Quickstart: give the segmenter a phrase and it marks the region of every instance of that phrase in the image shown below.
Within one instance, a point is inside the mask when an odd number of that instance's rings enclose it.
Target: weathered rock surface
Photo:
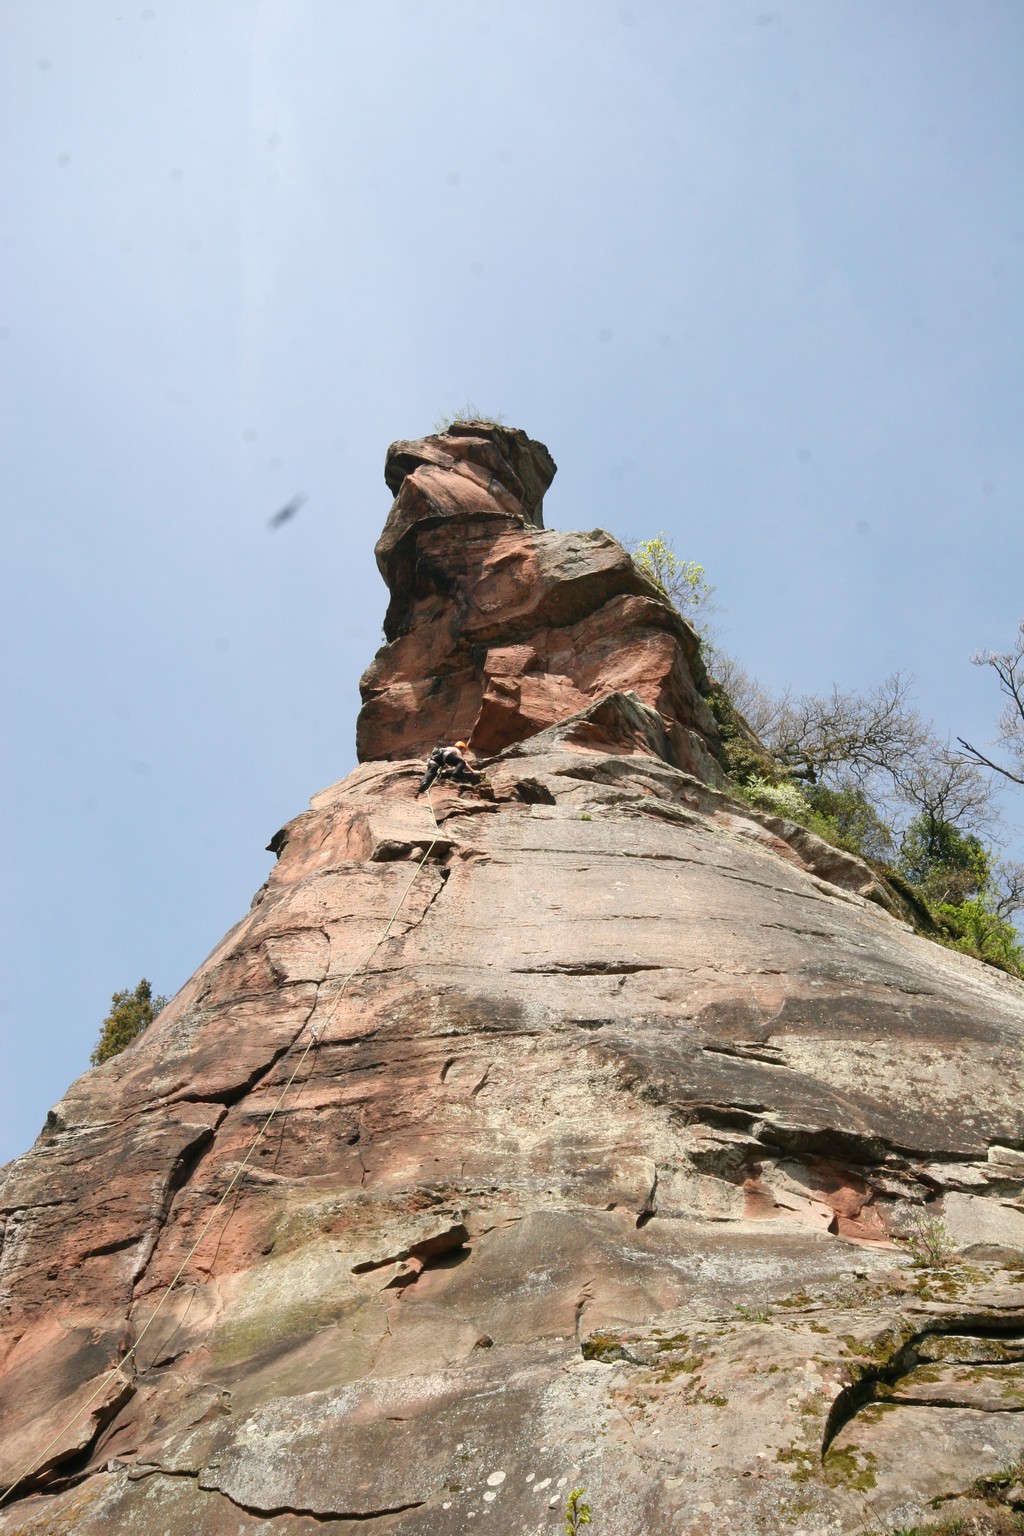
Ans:
[[[377,547],[378,565],[393,594],[385,622],[386,643],[361,682],[364,703],[356,730],[360,761],[421,756],[440,740],[466,739],[478,751],[490,754],[575,714],[611,691],[633,691],[662,717],[672,763],[704,778],[719,779],[717,726],[699,691],[706,681],[695,634],[608,533],[557,533],[543,528],[541,502],[556,470],[547,449],[509,428],[466,422],[440,437],[391,445],[385,477],[396,497]]]
[[[1024,985],[915,935],[888,912],[869,869],[786,822],[756,815],[717,785],[712,733],[703,736],[708,781],[678,767],[673,730],[702,731],[663,709],[613,648],[604,681],[528,735],[521,706],[515,736],[490,763],[487,797],[440,788],[429,805],[411,798],[422,763],[391,754],[373,695],[362,724],[373,757],[274,837],[279,860],[251,908],[137,1045],[75,1083],[29,1152],[1,1173],[0,1482],[35,1468],[0,1514],[0,1533],[310,1533],[328,1528],[409,1536],[560,1532],[568,1489],[585,1485],[596,1536],[881,1531],[970,1514],[998,1521],[976,1490],[1016,1486],[1005,1474],[1024,1446]],[[470,606],[462,512],[427,528],[396,513],[386,559],[409,560],[392,601],[406,606],[408,655],[457,657],[471,694],[475,652],[435,591],[408,597],[425,545],[451,562],[460,614]],[[490,541],[569,539],[535,531],[545,480],[532,444],[517,437],[498,462],[449,453],[444,440],[394,450],[388,469],[398,493],[440,454],[486,470],[524,510],[520,523],[498,511]],[[897,1235],[939,1217],[963,1252],[947,1270],[917,1268]],[[595,619],[547,594],[551,634]],[[591,545],[597,570],[619,561],[604,534]],[[512,624],[500,602],[491,621],[505,645]],[[457,442],[482,457],[489,442],[468,431]],[[107,1371],[140,1338],[137,1354],[112,1380]]]

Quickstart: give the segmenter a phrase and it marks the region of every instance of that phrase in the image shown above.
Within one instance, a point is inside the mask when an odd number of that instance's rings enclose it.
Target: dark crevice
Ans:
[[[192,1103],[220,1103],[226,1110],[233,1107],[252,1092],[260,1083],[293,1048],[309,1025],[318,1006],[320,990],[327,978],[327,970],[318,981],[310,978],[294,983],[284,983],[278,990],[283,990],[289,986],[313,986],[315,990],[312,1002],[300,1024],[289,1041],[276,1049],[265,1063],[256,1068],[243,1082],[218,1094],[204,1095],[186,1092],[164,1101],[156,1107]],[[330,935],[320,925],[312,925],[303,931],[323,931],[328,941],[328,967],[330,951]],[[223,1116],[215,1128],[219,1128]]]
[[[425,919],[440,895],[444,890],[448,881],[451,871],[442,865],[433,866],[439,877],[439,883],[429,896],[418,918],[409,921],[405,934],[409,933],[420,926]]]
[[[648,1194],[642,1207],[636,1218],[636,1228],[643,1228],[657,1213],[657,1205],[656,1196],[659,1179],[659,1172],[655,1167],[654,1179]]]
[[[454,851],[454,845],[449,839],[425,837],[413,840],[383,839],[376,843],[370,855],[370,863],[386,863],[410,861],[417,858],[424,863],[428,862],[434,867],[442,865],[450,859]]]
[[[129,1304],[129,1312],[137,1296],[161,1237],[168,1224],[176,1196],[192,1177],[200,1163],[214,1144],[216,1131],[227,1113],[225,1108],[213,1127],[205,1127],[177,1154],[163,1193],[160,1209],[142,1238],[143,1250],[140,1254],[132,1279],[132,1298]]]
[[[196,1103],[222,1104],[226,1110],[233,1107],[252,1092],[262,1080],[292,1048],[306,1026],[312,1011],[301,1028],[290,1042],[278,1048],[267,1062],[254,1070],[247,1079],[231,1088],[216,1094],[205,1095],[185,1092],[165,1102],[169,1105]]]
[[[90,1410],[94,1417],[94,1428],[86,1445],[68,1453],[56,1450],[11,1487],[10,1505],[33,1493],[41,1492],[45,1494],[61,1492],[84,1481],[90,1474],[89,1464],[94,1454],[97,1443],[104,1431],[136,1393],[135,1383],[121,1379],[117,1393],[105,1404]]]
[[[412,1283],[424,1269],[435,1267],[444,1259],[451,1256],[468,1257],[469,1231],[462,1221],[454,1223],[444,1230],[380,1259],[365,1261],[352,1266],[352,1273],[357,1274],[367,1273],[396,1264],[410,1264],[410,1269],[407,1274],[396,1276],[390,1285],[398,1287]]]
[[[700,1048],[706,1052],[727,1056],[735,1059],[753,1061],[789,1070],[787,1063],[781,1058],[781,1054],[765,1054],[775,1049],[764,1045],[759,1048],[738,1044],[718,1042],[705,1042]]]
[[[966,1412],[991,1413],[1014,1413],[1024,1412],[1024,1404],[1008,1400],[997,1407],[987,1407],[963,1402],[961,1398],[951,1397],[947,1399],[939,1396],[925,1397],[915,1397],[908,1394],[895,1399],[886,1397],[881,1400],[902,1407],[918,1407],[951,1408]]]
[[[535,778],[527,778],[516,781],[513,787],[513,793],[517,799],[526,804],[540,804],[553,805],[557,803],[555,797],[549,788],[541,781]]]
[[[105,1256],[136,1246],[140,1240],[137,1232],[128,1237],[115,1240],[84,1251],[77,1257],[76,1264],[91,1258]]]
[[[592,1299],[592,1280],[587,1280],[583,1286],[575,1304],[574,1313],[574,1335],[576,1344],[581,1345],[581,1326],[583,1314],[587,1305]]]
[[[370,1511],[357,1511],[339,1510],[326,1513],[296,1506],[286,1506],[267,1508],[245,1505],[220,1488],[207,1488],[197,1480],[197,1485],[205,1492],[214,1492],[238,1509],[257,1518],[268,1519],[286,1516],[301,1516],[319,1523],[330,1524],[343,1520],[351,1522],[376,1520],[384,1517],[422,1508],[426,1501],[418,1500]]]
[[[475,1099],[488,1083],[490,1070],[493,1063],[489,1063],[482,1075],[471,1090],[470,1097]]]
[[[873,1367],[869,1366],[859,1378],[839,1394],[831,1406],[824,1430],[821,1452],[823,1459],[838,1434],[861,1410],[875,1402],[891,1405],[894,1400],[885,1390],[920,1365],[932,1366],[935,1362],[919,1348],[927,1338],[945,1335],[986,1339],[1021,1339],[1021,1317],[1007,1318],[1005,1322],[989,1318],[981,1319],[962,1315],[946,1318],[916,1332],[899,1347],[890,1359]],[[961,1402],[946,1403],[933,1399],[911,1401],[908,1397],[904,1405],[966,1408],[970,1406]],[[1017,1405],[1007,1403],[1007,1409],[1020,1411]]]
[[[781,892],[788,897],[821,905],[827,905],[832,896],[815,895],[778,883],[772,883],[746,876],[723,868],[719,871],[722,878],[757,887],[777,895]],[[841,895],[841,888],[834,888]]]
[[[341,1510],[325,1512],[293,1505],[266,1507],[245,1504],[217,1485],[202,1482],[204,1469],[197,1471],[170,1470],[152,1462],[132,1469],[132,1481],[138,1481],[155,1475],[192,1481],[200,1492],[215,1495],[245,1513],[259,1519],[268,1519],[291,1516],[302,1517],[327,1524],[339,1521],[368,1521],[424,1507],[426,1500],[417,1500],[372,1511],[353,1511]]]
[[[832,931],[811,929],[796,926],[796,925],[777,922],[761,922],[758,926],[763,929],[770,930],[774,929],[786,933],[790,933],[802,938],[811,937],[831,940],[837,936]]]
[[[221,1103],[223,1110],[212,1127],[206,1127],[178,1154],[165,1190],[162,1212],[151,1226],[151,1241],[133,1279],[133,1301],[137,1296],[163,1232],[169,1224],[176,1196],[191,1180],[199,1165],[215,1144],[216,1134],[230,1109],[248,1095],[293,1048],[309,1024],[316,1009],[322,982],[317,982],[311,1006],[289,1042],[277,1049],[266,1063],[255,1070],[244,1083],[218,1096],[204,1099],[198,1096],[168,1100],[169,1104],[192,1102]]]
[[[14,1218],[25,1213],[67,1205],[73,1205],[75,1201],[68,1198],[57,1198],[53,1199],[39,1199],[25,1204],[12,1206],[0,1205],[0,1216]]]
[[[970,1165],[978,1161],[978,1153],[904,1147],[875,1134],[845,1130],[827,1125],[816,1127],[783,1124],[764,1118],[768,1107],[758,1100],[707,1103],[697,1102],[673,1104],[672,1111],[686,1124],[700,1123],[713,1129],[744,1132],[761,1147],[773,1154],[782,1153],[797,1157],[807,1155],[840,1160],[854,1169],[884,1166],[887,1170],[909,1171],[916,1182],[927,1185],[931,1182],[917,1165],[922,1157],[940,1156],[944,1162]],[[736,1059],[764,1060],[737,1050]],[[767,1064],[780,1067],[785,1065],[765,1059]]]
[[[715,1130],[744,1132],[753,1140],[758,1140],[757,1132],[765,1106],[758,1104],[715,1104],[693,1103],[676,1107],[676,1115],[686,1124],[699,1123]]]
[[[513,966],[508,969],[513,974],[559,975],[572,976],[593,976],[626,975],[647,971],[659,971],[665,969],[663,965],[646,962],[605,961],[591,961],[569,962],[562,964],[555,962],[548,965],[528,966]]]

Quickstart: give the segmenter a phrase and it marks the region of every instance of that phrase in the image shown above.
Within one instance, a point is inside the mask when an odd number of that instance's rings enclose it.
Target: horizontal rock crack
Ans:
[[[546,965],[508,967],[512,974],[564,975],[626,975],[644,971],[658,971],[666,968],[658,964],[649,962],[601,961],[553,963]]]
[[[293,1516],[302,1516],[317,1522],[328,1524],[341,1520],[354,1521],[367,1521],[422,1508],[426,1500],[417,1500],[370,1510],[320,1510],[305,1506],[284,1504],[272,1506],[247,1503],[233,1496],[224,1489],[208,1480],[207,1474],[214,1469],[203,1469],[199,1472],[168,1469],[159,1464],[149,1463],[135,1469],[133,1480],[156,1475],[193,1481],[202,1492],[215,1495],[243,1512],[257,1517],[270,1518]]]

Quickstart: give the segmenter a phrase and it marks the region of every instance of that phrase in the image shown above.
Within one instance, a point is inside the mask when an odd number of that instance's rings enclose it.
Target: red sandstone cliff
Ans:
[[[35,1467],[0,1514],[1,1536],[346,1532],[449,1536],[474,1530],[556,1534],[569,1487],[586,1485],[597,1536],[876,1529],[979,1511],[969,1488],[1024,1453],[1024,986],[916,936],[887,912],[869,870],[794,826],[752,813],[723,786],[694,638],[607,535],[543,531],[540,504],[555,468],[543,447],[508,429],[466,423],[446,436],[392,447],[386,474],[396,498],[377,552],[391,588],[386,644],[365,678],[359,768],[274,837],[279,860],[253,905],[135,1047],[74,1083],[31,1151],[0,1173],[0,1481]],[[489,798],[439,789],[436,817],[411,795],[430,744],[460,734],[491,757]],[[84,1405],[147,1323],[288,1081],[313,1029],[318,1043],[135,1358]],[[923,1213],[940,1220],[971,1262],[943,1272],[913,1268],[891,1237]]]
[[[494,753],[574,714],[613,691],[634,691],[661,719],[667,761],[717,783],[717,726],[698,689],[706,682],[696,634],[608,533],[558,533],[543,528],[542,500],[556,470],[547,450],[520,431],[482,423],[459,423],[443,436],[391,445],[384,477],[396,497],[375,552],[392,595],[385,623],[386,643],[362,680],[363,707],[356,731],[360,761],[425,755],[438,740],[466,739],[477,752]]]

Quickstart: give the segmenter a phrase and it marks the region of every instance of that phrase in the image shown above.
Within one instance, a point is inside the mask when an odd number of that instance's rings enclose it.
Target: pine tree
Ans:
[[[103,1024],[99,1039],[90,1057],[91,1065],[98,1065],[117,1055],[141,1035],[166,1004],[167,1000],[164,996],[153,997],[150,981],[143,978],[133,992],[129,990],[113,993],[112,1007]]]

